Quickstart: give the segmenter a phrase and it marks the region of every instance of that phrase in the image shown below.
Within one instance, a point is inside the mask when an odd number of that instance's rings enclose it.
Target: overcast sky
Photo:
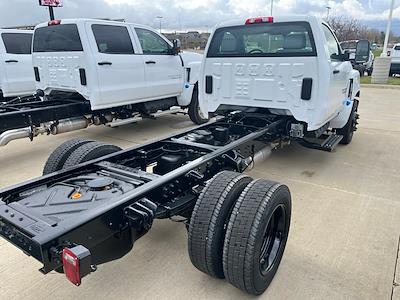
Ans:
[[[92,17],[107,18],[123,18],[128,21],[145,24],[155,27],[159,26],[156,16],[163,16],[162,22],[164,28],[171,30],[183,30],[192,29],[209,30],[217,23],[227,19],[269,15],[270,0],[63,0],[64,7],[55,9],[56,18]],[[345,15],[361,19],[369,26],[384,29],[391,0],[327,0],[274,0],[274,15],[301,14],[310,14],[322,16],[326,16],[326,5],[331,7],[330,13],[336,15]],[[48,12],[46,8],[38,6],[38,0],[0,0],[0,27],[19,25],[34,24],[48,20]],[[396,7],[394,13],[394,31],[400,35],[400,0],[396,0]]]

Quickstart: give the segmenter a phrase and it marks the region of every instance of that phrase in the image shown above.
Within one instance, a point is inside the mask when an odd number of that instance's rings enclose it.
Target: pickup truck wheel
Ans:
[[[229,221],[225,238],[223,254],[223,267],[226,278],[231,284],[244,291],[251,294],[258,295],[262,294],[267,288],[271,282],[277,270],[283,255],[289,232],[291,213],[291,198],[289,190],[287,186],[267,180],[260,179],[252,182],[245,188],[235,205]]]
[[[80,146],[93,141],[89,139],[73,139],[63,143],[59,146],[51,153],[46,162],[43,169],[43,175],[45,175],[58,171],[62,169],[67,159],[73,151],[74,151]]]
[[[337,134],[342,135],[343,135],[343,139],[341,140],[340,144],[345,145],[347,145],[351,143],[354,133],[357,129],[358,121],[359,117],[358,110],[358,100],[355,100],[353,104],[352,110],[348,121],[344,127],[340,129],[337,130]]]
[[[214,277],[220,278],[224,278],[222,260],[223,246],[226,227],[228,221],[233,207],[241,193],[253,179],[248,176],[229,171],[222,171],[216,175],[209,181],[197,200],[190,222],[188,236],[188,250],[190,258],[194,266],[201,271]]]
[[[192,98],[188,109],[188,113],[191,120],[193,122],[196,124],[200,125],[205,123],[208,122],[209,119],[207,118],[203,118],[200,113],[199,103],[198,96],[198,88],[197,84],[194,88]]]
[[[94,142],[87,143],[79,147],[72,152],[67,159],[63,167],[63,169],[72,167],[78,164],[99,158],[106,155],[123,150],[117,146],[94,141]]]

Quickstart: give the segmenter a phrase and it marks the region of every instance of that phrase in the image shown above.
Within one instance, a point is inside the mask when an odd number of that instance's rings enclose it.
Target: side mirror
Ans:
[[[174,41],[173,39],[173,46],[171,50],[171,54],[174,55],[178,55],[181,50],[181,43],[179,39],[175,39]]]
[[[359,63],[364,63],[369,61],[370,57],[370,42],[367,40],[359,40],[357,43],[355,61]]]
[[[342,55],[343,62],[344,61],[350,61],[350,52],[346,50],[345,50]]]

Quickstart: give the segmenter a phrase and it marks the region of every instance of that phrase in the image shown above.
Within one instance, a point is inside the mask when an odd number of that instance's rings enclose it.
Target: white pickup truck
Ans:
[[[348,54],[343,51],[333,31],[326,22],[312,16],[292,16],[288,17],[264,17],[245,20],[232,21],[218,25],[211,34],[205,53],[202,66],[199,88],[200,110],[204,116],[216,112],[224,113],[235,110],[256,110],[265,109],[274,114],[291,116],[299,122],[298,126],[292,125],[292,134],[300,138],[307,137],[311,131],[316,138],[328,132],[334,133],[324,145],[329,148],[339,141],[343,144],[349,144],[357,124],[358,115],[357,110],[360,91],[360,74],[352,68]]]
[[[31,46],[33,31],[28,30],[6,29],[0,29],[0,101],[20,96],[32,95],[35,91],[35,81],[32,67],[31,50]]]
[[[178,45],[174,45],[163,36],[159,34],[153,29],[142,25],[121,22],[85,19],[70,19],[53,21],[38,25],[35,30],[33,41],[33,65],[36,73],[37,89],[43,90],[46,96],[54,95],[60,92],[69,92],[76,93],[90,102],[91,111],[107,110],[119,117],[119,111],[123,108],[125,113],[129,105],[132,112],[140,112],[144,114],[150,114],[159,110],[166,110],[173,106],[189,107],[192,120],[196,123],[201,123],[206,120],[199,119],[196,108],[197,102],[197,90],[196,86],[202,55],[194,53],[179,53]]]
[[[175,107],[188,108],[188,113],[192,121],[197,124],[205,123],[209,119],[201,117],[198,105],[198,79],[202,58],[200,54],[180,51],[180,43],[177,39],[172,43],[154,30],[146,26],[121,22],[87,19],[52,20],[35,27],[32,49],[33,72],[36,83],[36,95],[27,101],[0,105],[0,146],[6,145],[13,140],[27,137],[31,139],[40,134],[57,134],[86,128],[91,125],[109,124],[115,126],[137,121],[143,118],[154,118],[161,114],[179,112]]]
[[[390,53],[391,59],[390,76],[392,76],[396,74],[400,74],[400,43],[398,43],[393,46],[393,48]]]

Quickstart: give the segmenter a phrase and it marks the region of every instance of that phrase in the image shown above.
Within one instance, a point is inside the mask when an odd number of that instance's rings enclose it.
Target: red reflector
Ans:
[[[63,269],[65,274],[69,281],[70,281],[75,285],[79,286],[81,283],[80,269],[80,265],[79,258],[68,248],[64,248],[62,253],[62,257]]]
[[[247,19],[245,24],[248,25],[248,24],[265,23],[273,23],[273,17],[258,17],[256,18],[251,18]]]
[[[48,26],[57,25],[61,24],[61,20],[52,20],[48,22]]]

